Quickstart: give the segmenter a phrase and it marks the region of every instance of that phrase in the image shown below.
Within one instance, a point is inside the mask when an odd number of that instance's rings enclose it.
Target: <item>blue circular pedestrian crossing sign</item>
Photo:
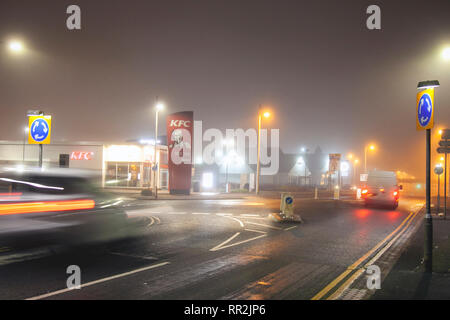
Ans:
[[[50,127],[46,119],[42,118],[40,118],[33,121],[30,127],[30,134],[33,140],[37,142],[41,142],[47,139],[48,136],[50,131]]]
[[[418,111],[417,118],[419,123],[421,127],[427,127],[431,120],[432,119],[433,109],[432,99],[428,93],[424,93],[421,97],[418,103],[417,113]]]
[[[291,197],[286,197],[285,201],[286,201],[287,204],[292,204],[293,200],[293,198]]]

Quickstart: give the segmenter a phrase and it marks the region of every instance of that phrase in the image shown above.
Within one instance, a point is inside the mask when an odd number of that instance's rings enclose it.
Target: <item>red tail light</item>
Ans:
[[[90,199],[84,199],[82,200],[53,201],[29,202],[1,204],[0,205],[0,216],[3,215],[23,214],[27,213],[48,212],[70,211],[74,210],[78,210],[91,209],[95,207],[95,201]]]

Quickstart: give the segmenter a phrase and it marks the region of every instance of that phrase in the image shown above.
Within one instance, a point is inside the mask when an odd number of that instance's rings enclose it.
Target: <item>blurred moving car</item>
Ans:
[[[96,176],[87,171],[57,168],[53,169],[27,168],[25,169],[6,169],[0,170],[0,246],[25,247],[54,244],[59,245],[78,245],[90,243],[106,242],[140,235],[142,222],[129,219],[122,207],[123,200],[103,192],[94,183]]]
[[[399,198],[401,187],[397,185],[397,178],[395,172],[388,171],[372,170],[374,171],[369,171],[367,181],[363,187],[362,186],[361,195],[366,206],[373,205],[384,205],[397,209],[399,202]]]

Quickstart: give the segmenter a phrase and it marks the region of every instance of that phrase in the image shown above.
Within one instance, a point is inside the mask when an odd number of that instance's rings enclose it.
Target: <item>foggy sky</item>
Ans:
[[[264,127],[280,129],[281,148],[286,152],[298,152],[302,145],[312,150],[319,145],[324,152],[356,153],[363,162],[364,143],[375,142],[379,150],[369,158],[369,167],[405,170],[417,176],[424,176],[425,133],[415,130],[415,101],[417,81],[437,78],[442,85],[436,92],[435,122],[441,127],[450,127],[450,63],[439,58],[442,47],[450,43],[450,1],[293,1],[237,0],[85,1],[43,1],[1,0],[0,5],[0,42],[15,36],[23,39],[29,51],[20,56],[12,56],[3,48],[0,53],[0,140],[22,140],[26,110],[38,107],[53,116],[52,141],[121,141],[152,136],[154,121],[152,106],[157,95],[168,106],[163,114],[192,109],[196,120],[203,120],[203,128],[255,128],[258,105],[262,104],[272,107],[273,120],[263,122]],[[66,30],[66,7],[77,3],[82,9],[82,31]],[[382,30],[372,31],[366,29],[366,7],[374,3],[381,7]],[[161,125],[160,134],[166,131]]]

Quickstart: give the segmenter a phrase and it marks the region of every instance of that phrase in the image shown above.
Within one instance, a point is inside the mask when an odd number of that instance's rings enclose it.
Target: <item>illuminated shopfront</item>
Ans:
[[[44,147],[43,158],[43,166],[48,168],[55,167],[65,167],[98,171],[101,178],[101,184],[105,187],[136,188],[145,188],[153,185],[154,175],[152,168],[154,164],[154,146],[147,144],[105,144],[83,143],[53,143]],[[5,142],[0,142],[0,166],[13,166],[18,165],[37,166],[38,152],[37,146],[25,144],[18,142]],[[168,189],[167,146],[158,145],[156,149],[156,160],[160,164],[156,171],[159,176],[158,183],[158,189]],[[63,164],[60,159],[66,159]]]

